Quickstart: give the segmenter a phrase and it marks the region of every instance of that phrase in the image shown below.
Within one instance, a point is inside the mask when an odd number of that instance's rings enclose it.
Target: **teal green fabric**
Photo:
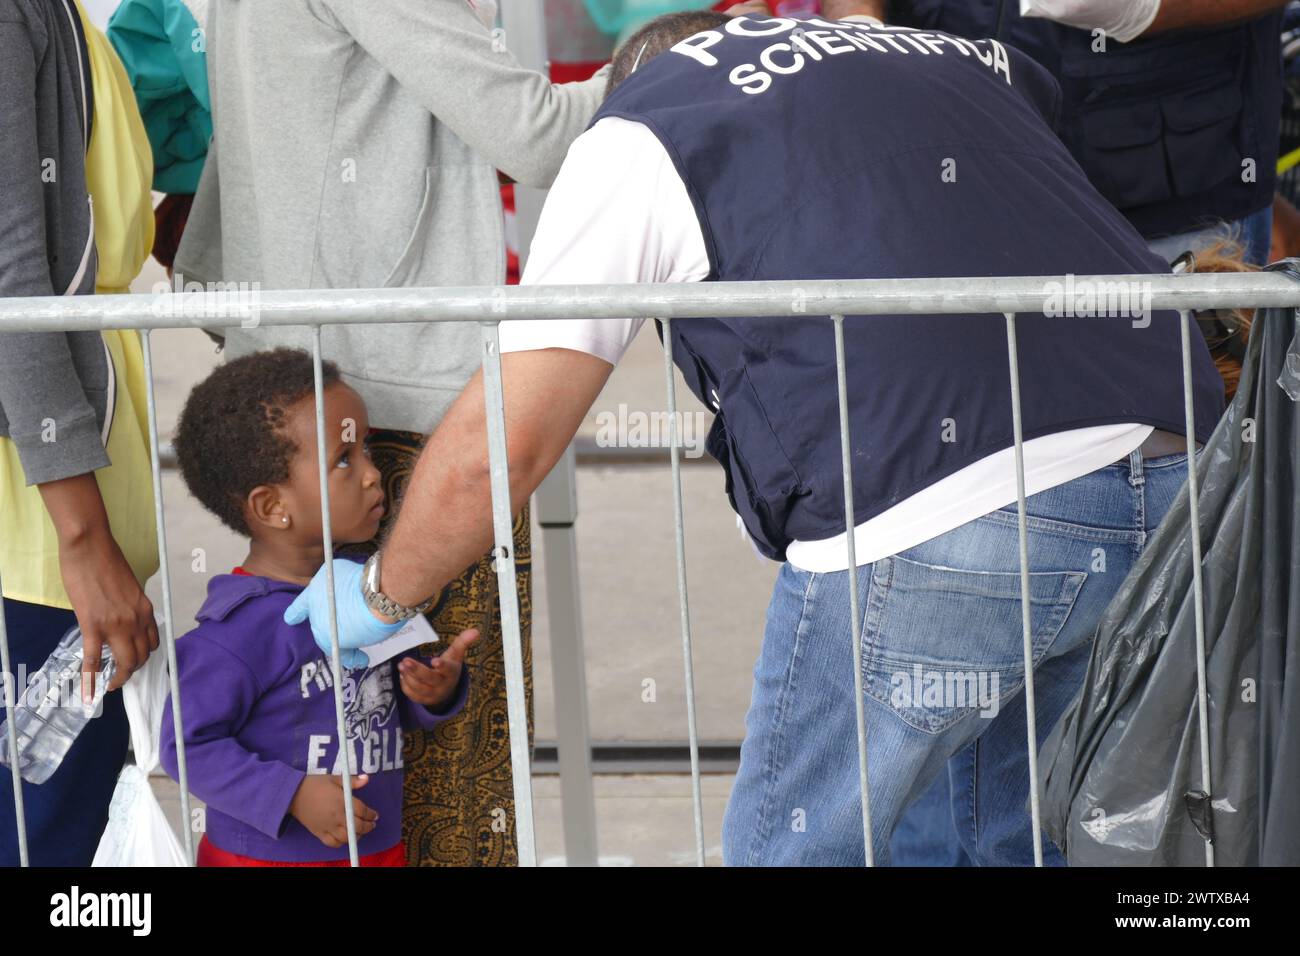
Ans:
[[[152,149],[155,167],[153,188],[163,193],[195,193],[213,132],[208,91],[205,34],[182,0],[123,0],[109,21],[108,36],[128,72]]]
[[[587,10],[601,32],[623,39],[647,21],[665,13],[704,9],[713,7],[715,0],[584,0]]]

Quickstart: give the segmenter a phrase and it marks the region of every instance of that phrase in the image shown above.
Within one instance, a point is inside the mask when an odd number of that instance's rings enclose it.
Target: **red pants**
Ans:
[[[345,867],[350,866],[349,859],[319,861],[281,861],[263,860],[231,853],[221,849],[212,844],[205,835],[201,840],[198,848],[197,863],[198,867]],[[406,867],[406,857],[404,844],[400,842],[389,849],[359,857],[359,865],[365,867]]]

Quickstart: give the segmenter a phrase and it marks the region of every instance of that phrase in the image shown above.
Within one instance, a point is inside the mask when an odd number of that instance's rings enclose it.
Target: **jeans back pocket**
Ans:
[[[1024,683],[1020,573],[965,570],[931,565],[893,556],[874,563],[863,637],[863,676],[866,693],[915,729],[938,734],[975,712],[989,719]],[[1083,571],[1030,572],[1030,621],[1034,664],[1040,662],[1061,630],[1088,575]]]

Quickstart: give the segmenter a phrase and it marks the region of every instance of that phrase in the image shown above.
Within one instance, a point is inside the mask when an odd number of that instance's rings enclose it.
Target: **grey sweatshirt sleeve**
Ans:
[[[39,484],[87,473],[110,464],[95,411],[85,393],[71,355],[67,333],[0,333],[0,410],[17,449],[27,485]]]
[[[465,0],[309,0],[320,17],[347,32],[439,120],[488,161],[520,183],[545,188],[552,182],[572,141],[585,129],[604,95],[605,71],[582,83],[552,84],[545,75],[524,67],[478,19]]]
[[[37,138],[36,51],[30,25],[15,7],[0,6],[0,238],[0,296],[33,296],[52,295],[53,291],[47,256],[42,171]]]
[[[94,410],[84,391],[72,359],[66,333],[2,333],[0,337],[0,418],[16,445],[28,485],[85,473],[108,464]],[[0,296],[36,296],[53,294],[47,257],[45,219],[36,132],[35,53],[29,26],[14,6],[0,6],[0,238]]]

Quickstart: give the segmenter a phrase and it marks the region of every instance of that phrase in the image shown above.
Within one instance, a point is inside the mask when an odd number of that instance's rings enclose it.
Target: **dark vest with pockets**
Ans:
[[[829,31],[805,20],[791,47],[791,33],[723,37],[703,51],[715,65],[670,50],[643,65],[612,94],[593,120],[619,116],[648,125],[664,146],[689,191],[705,240],[713,280],[757,280],[1161,273],[1169,270],[1121,215],[1099,195],[1051,129],[1060,91],[1048,73],[1017,50],[927,35],[927,41],[855,25]],[[724,466],[727,495],[763,554],[782,561],[790,541],[828,538],[845,531],[833,331],[830,319],[796,314],[778,317],[676,320],[672,325],[674,357],[693,393],[717,413],[705,447]],[[854,316],[845,320],[855,516],[859,523],[989,454],[1013,446],[1005,322],[1001,315]],[[1021,315],[1017,321],[1025,440],[1073,428],[1133,422],[1184,432],[1178,314],[1159,311],[1142,318]],[[1207,439],[1222,410],[1223,386],[1199,335],[1192,338],[1197,437]]]
[[[1092,33],[1043,19],[1020,17],[1017,0],[894,0],[890,14],[897,23],[974,38],[992,37],[1015,46],[1034,58],[1059,80],[1063,94],[1061,135],[1100,192],[1125,213],[1143,235],[1152,238],[1186,232],[1220,220],[1236,221],[1271,204],[1275,188],[1283,82],[1280,51],[1281,11],[1244,23],[1197,30],[1173,31],[1125,44],[1107,39],[1104,51],[1098,50]],[[1253,178],[1243,178],[1245,159],[1254,159]]]

